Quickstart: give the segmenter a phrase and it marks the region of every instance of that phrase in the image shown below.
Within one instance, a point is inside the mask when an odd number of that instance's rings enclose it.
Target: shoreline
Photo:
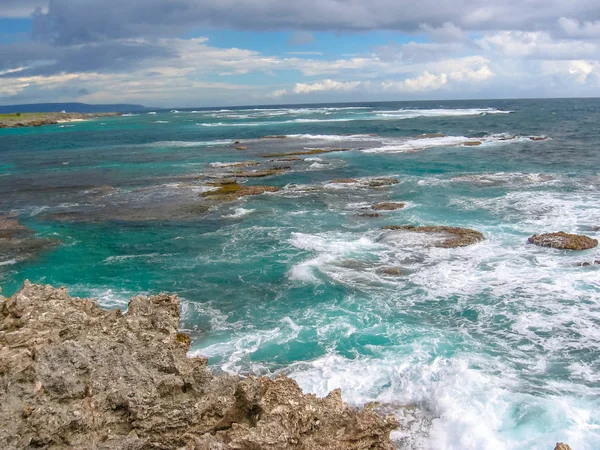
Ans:
[[[62,123],[79,122],[85,121],[96,118],[105,117],[118,117],[124,113],[118,112],[111,112],[109,113],[35,113],[13,114],[0,114],[0,129],[34,127],[38,127],[46,125],[54,125]]]

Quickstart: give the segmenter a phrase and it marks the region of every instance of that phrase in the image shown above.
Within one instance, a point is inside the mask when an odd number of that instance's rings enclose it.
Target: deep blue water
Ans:
[[[600,251],[568,252],[527,245],[527,238],[536,233],[562,230],[600,237],[600,99],[419,102],[168,111],[35,128],[0,130],[0,214],[13,213],[39,236],[60,240],[60,245],[29,258],[17,252],[0,254],[0,284],[9,296],[26,280],[66,286],[73,295],[94,297],[105,307],[126,307],[128,297],[138,293],[178,292],[183,302],[183,328],[193,336],[193,354],[205,354],[216,371],[244,374],[289,373],[305,390],[323,395],[340,386],[345,400],[357,406],[376,400],[398,416],[405,428],[393,435],[401,449],[550,449],[560,440],[579,450],[600,448],[600,265],[580,266],[600,259]],[[211,182],[232,175],[231,162],[259,161],[251,170],[286,166],[285,173],[263,178],[238,179],[242,184],[278,186],[280,191],[213,206],[207,214],[198,209]],[[469,247],[446,249],[433,246],[436,237],[382,231],[383,225],[444,225],[475,228],[487,239]],[[361,216],[372,204],[385,201],[405,202],[407,207],[374,218]],[[301,156],[295,162],[262,156],[316,149],[346,148],[350,150]],[[395,177],[400,183],[378,188],[368,187],[374,177]],[[400,276],[385,275],[382,268],[400,268]],[[285,139],[259,139],[267,135],[285,135]],[[355,179],[353,183],[329,183],[342,178]],[[248,149],[234,149],[237,139]]]

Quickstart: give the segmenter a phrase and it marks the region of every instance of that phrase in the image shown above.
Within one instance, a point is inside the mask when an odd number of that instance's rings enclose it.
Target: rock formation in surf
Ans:
[[[539,246],[559,249],[576,250],[584,250],[593,248],[598,245],[598,240],[582,235],[570,234],[560,231],[562,232],[540,234],[534,235],[528,239],[528,242]]]
[[[25,448],[82,449],[246,449],[392,449],[388,433],[398,426],[393,416],[383,417],[371,409],[356,410],[344,404],[339,390],[333,391],[325,398],[304,394],[292,379],[282,376],[273,379],[250,377],[244,379],[228,375],[214,376],[206,368],[206,358],[186,358],[191,338],[179,331],[179,303],[176,296],[164,295],[131,298],[127,312],[100,309],[94,301],[69,297],[65,289],[26,283],[21,290],[10,298],[0,298],[0,448],[8,450]]]
[[[447,248],[463,247],[474,244],[484,239],[483,234],[475,230],[464,228],[441,226],[425,226],[403,225],[399,226],[394,225],[390,226],[382,227],[385,230],[421,233],[444,236],[441,241],[431,244],[436,247]]]
[[[372,206],[372,209],[378,211],[391,211],[401,209],[405,207],[405,203],[393,202],[384,202],[380,203],[377,203]]]

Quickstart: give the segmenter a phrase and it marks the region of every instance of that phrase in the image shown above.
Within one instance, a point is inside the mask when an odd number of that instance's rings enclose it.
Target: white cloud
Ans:
[[[285,89],[274,90],[270,95],[270,97],[277,98],[281,97],[287,94],[287,90]]]
[[[324,91],[343,91],[345,92],[354,90],[361,85],[361,81],[342,82],[329,79],[327,79],[320,82],[312,83],[297,83],[294,88],[294,92],[298,94],[305,94],[313,92]]]
[[[527,58],[543,60],[548,59],[565,60],[586,58],[589,57],[598,57],[598,47],[595,43],[572,40],[554,40],[548,32],[504,31],[486,35],[482,38],[475,41],[485,52],[495,52],[507,57],[516,58]]]

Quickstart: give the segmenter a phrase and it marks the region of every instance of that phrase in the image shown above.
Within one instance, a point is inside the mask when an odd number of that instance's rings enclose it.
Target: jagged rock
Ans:
[[[381,202],[383,203],[378,203],[373,205],[372,208],[373,209],[377,211],[389,211],[401,209],[405,207],[405,203],[391,202]]]
[[[439,242],[432,245],[443,248],[451,248],[462,247],[474,244],[484,239],[483,234],[475,230],[464,228],[441,226],[422,226],[404,225],[400,226],[395,225],[383,227],[384,230],[400,231],[432,234],[436,235],[439,234],[447,236]]]
[[[163,294],[151,297],[135,297],[130,300],[127,312],[100,309],[93,301],[69,297],[65,289],[26,283],[20,291],[8,299],[0,298],[0,448],[8,450],[35,447],[57,449],[252,449],[392,449],[388,433],[398,425],[393,417],[384,417],[370,409],[357,410],[344,405],[339,389],[322,399],[304,394],[293,380],[283,377],[273,379],[250,377],[243,379],[230,375],[214,376],[206,369],[206,358],[186,358],[190,343],[189,336],[178,332],[179,304],[176,296]]]
[[[557,443],[554,449],[555,450],[572,450],[570,446],[566,444],[562,443]]]
[[[360,217],[375,218],[382,217],[382,214],[376,213],[359,213],[358,216]]]
[[[598,240],[582,235],[570,234],[560,231],[562,232],[540,234],[538,235],[534,235],[528,239],[528,242],[539,246],[559,249],[578,250],[584,250],[593,248],[598,245]]]

